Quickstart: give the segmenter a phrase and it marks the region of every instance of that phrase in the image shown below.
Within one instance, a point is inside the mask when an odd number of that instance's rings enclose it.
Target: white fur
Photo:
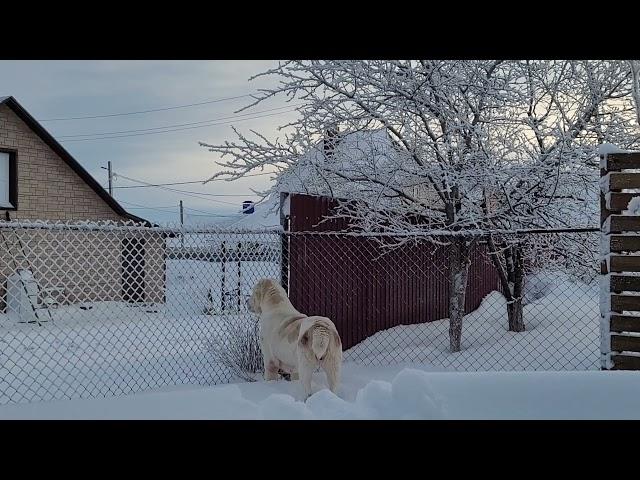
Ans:
[[[295,309],[289,300],[284,290],[277,281],[270,279],[263,279],[256,284],[249,302],[249,310],[260,315],[261,346],[263,355],[266,380],[277,380],[279,369],[291,374],[293,379],[298,374],[307,398],[311,393],[311,376],[316,368],[321,367],[326,374],[330,390],[336,394],[339,386],[342,357],[342,344],[335,325],[329,318],[318,316],[308,317]]]

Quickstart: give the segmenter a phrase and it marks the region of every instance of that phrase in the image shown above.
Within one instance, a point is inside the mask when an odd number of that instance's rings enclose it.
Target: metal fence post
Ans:
[[[221,310],[223,314],[226,310],[226,301],[225,303],[226,297],[226,246],[223,240],[221,247],[221,272],[222,276],[220,293],[221,291]]]
[[[289,235],[286,234],[289,232],[290,220],[289,214],[284,211],[284,206],[288,196],[288,193],[280,193],[280,204],[279,208],[280,216],[280,222],[283,232],[280,236],[281,254],[281,269],[280,273],[282,286],[287,294],[289,293]]]

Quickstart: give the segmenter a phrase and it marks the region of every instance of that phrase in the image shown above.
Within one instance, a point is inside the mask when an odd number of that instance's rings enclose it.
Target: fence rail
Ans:
[[[507,331],[507,306],[486,245],[479,243],[471,259],[461,351],[453,354],[448,348],[448,312],[450,245],[446,238],[423,235],[413,236],[400,250],[380,248],[380,238],[343,232],[285,232],[280,229],[235,231],[209,227],[145,227],[108,223],[0,222],[0,404],[19,402],[118,395],[181,384],[215,384],[238,380],[237,357],[220,353],[237,351],[240,343],[255,352],[256,316],[248,311],[246,301],[258,279],[269,277],[284,281],[294,304],[306,314],[328,315],[335,321],[344,340],[345,361],[374,366],[400,362],[425,363],[439,369],[476,370],[594,369],[599,367],[599,347],[597,291],[597,259],[588,257],[597,250],[598,232],[515,233],[493,232],[496,241],[520,239],[518,244],[530,245],[525,286],[522,301],[526,331],[518,333]],[[631,319],[620,315],[615,324],[626,329]],[[258,377],[261,365],[246,365]],[[585,251],[572,251],[576,244]]]

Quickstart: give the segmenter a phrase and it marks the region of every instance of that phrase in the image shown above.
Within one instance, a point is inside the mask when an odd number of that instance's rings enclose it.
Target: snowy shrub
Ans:
[[[208,341],[208,349],[216,362],[228,368],[234,376],[246,381],[256,381],[263,373],[263,360],[260,342],[259,322],[251,318],[240,318],[232,320],[228,323],[224,332]]]

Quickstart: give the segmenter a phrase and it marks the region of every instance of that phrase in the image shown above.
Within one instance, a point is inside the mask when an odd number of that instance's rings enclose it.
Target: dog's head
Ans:
[[[265,298],[269,293],[277,289],[279,285],[277,281],[273,279],[260,279],[254,287],[252,294],[247,301],[247,305],[250,312],[258,314],[262,313],[262,305]]]

